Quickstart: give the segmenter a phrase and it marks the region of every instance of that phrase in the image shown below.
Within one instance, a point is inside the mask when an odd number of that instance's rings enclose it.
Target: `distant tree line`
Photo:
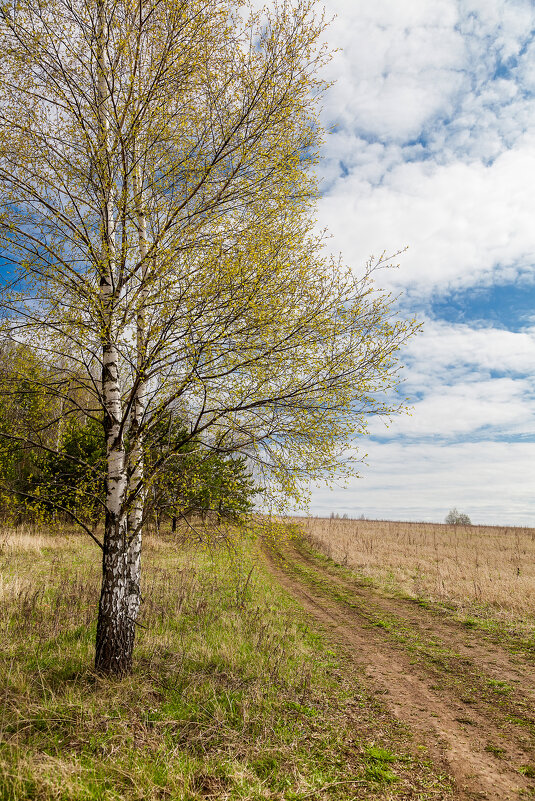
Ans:
[[[59,387],[62,378],[57,371],[58,399],[44,391],[55,379],[53,366],[41,364],[29,346],[4,343],[0,350],[0,426],[4,434],[0,441],[0,514],[4,520],[16,522],[62,519],[80,521],[94,529],[103,521],[105,510],[105,475],[106,443],[102,436],[101,412],[91,408],[90,393],[85,391],[82,378],[72,381],[71,387]],[[242,455],[220,453],[203,445],[187,431],[178,414],[170,413],[147,430],[151,434],[145,438],[145,460],[148,476],[147,501],[156,530],[166,520],[175,531],[179,519],[199,517],[240,522],[252,511],[255,496],[259,491],[248,471],[246,460]]]

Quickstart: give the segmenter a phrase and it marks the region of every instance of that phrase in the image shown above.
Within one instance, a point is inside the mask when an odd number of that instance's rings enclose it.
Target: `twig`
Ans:
[[[313,790],[300,798],[305,799],[317,794],[323,792],[332,788],[333,787],[341,785],[347,785],[349,784],[359,786],[368,786],[368,782],[360,780],[343,780],[324,785],[323,787]]]

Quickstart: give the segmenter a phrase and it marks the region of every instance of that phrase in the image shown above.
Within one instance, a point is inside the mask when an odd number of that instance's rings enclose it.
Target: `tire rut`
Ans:
[[[466,664],[472,664],[475,672],[483,672],[492,680],[499,682],[510,682],[514,685],[514,691],[529,704],[535,704],[535,660],[530,660],[528,655],[512,654],[504,648],[496,644],[480,631],[466,628],[460,623],[438,612],[419,606],[410,599],[383,595],[373,588],[363,588],[358,583],[334,574],[324,568],[298,543],[292,543],[293,549],[299,560],[309,565],[315,570],[322,571],[331,583],[363,599],[367,607],[375,613],[386,613],[394,616],[426,639],[440,642],[451,651],[455,652],[466,660]],[[535,715],[530,719],[535,725]]]
[[[440,770],[446,769],[455,780],[455,799],[487,799],[491,801],[510,801],[531,795],[535,790],[535,784],[518,770],[534,757],[531,738],[523,738],[497,722],[492,714],[466,705],[445,679],[442,687],[435,671],[422,675],[422,665],[414,666],[410,653],[388,641],[384,632],[374,627],[355,609],[323,593],[292,574],[291,562],[303,561],[302,553],[295,549],[285,549],[284,556],[291,564],[282,567],[274,553],[266,549],[268,565],[279,581],[317,621],[330,628],[336,638],[345,645],[352,662],[364,672],[365,679],[384,699],[385,704],[397,719],[408,725],[418,741],[425,745],[431,757]],[[360,590],[362,603],[375,600],[373,593]],[[315,564],[314,568],[330,581],[334,578]],[[488,748],[503,752],[503,758],[497,758]]]

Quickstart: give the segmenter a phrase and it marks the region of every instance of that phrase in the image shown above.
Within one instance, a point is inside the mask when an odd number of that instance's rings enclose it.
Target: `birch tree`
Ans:
[[[78,521],[102,548],[103,577],[98,615],[95,666],[102,673],[122,675],[131,671],[135,630],[140,608],[142,530],[149,511],[150,481],[193,440],[216,454],[242,454],[281,491],[298,496],[302,479],[328,477],[340,468],[340,456],[353,436],[364,433],[369,415],[397,412],[401,405],[387,391],[397,384],[397,351],[417,325],[394,317],[390,299],[373,288],[373,262],[358,276],[322,255],[322,241],[315,232],[314,205],[318,192],[311,172],[321,141],[316,102],[322,87],[318,74],[326,55],[318,43],[324,26],[309,0],[285,0],[271,11],[254,12],[234,0],[17,0],[2,7],[0,49],[2,55],[0,115],[0,254],[6,265],[1,303],[4,338],[31,346],[59,377],[45,387],[65,414],[80,412],[71,388],[79,383],[91,398],[82,411],[101,425],[106,447],[103,539],[98,539],[82,519]],[[143,463],[147,442],[161,453],[147,475]],[[164,448],[165,430],[176,430],[178,420],[184,432],[182,440]]]

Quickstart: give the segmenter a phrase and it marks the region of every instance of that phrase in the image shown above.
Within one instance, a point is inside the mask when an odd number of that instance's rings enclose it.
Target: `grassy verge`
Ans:
[[[101,801],[169,799],[195,801],[206,798],[235,799],[373,799],[446,797],[445,783],[428,764],[411,753],[410,738],[361,687],[328,637],[310,626],[302,613],[264,569],[255,540],[244,537],[234,551],[178,545],[170,539],[148,539],[145,549],[143,627],[139,629],[134,672],[127,680],[109,681],[95,675],[91,668],[100,561],[94,545],[79,537],[61,535],[3,539],[0,561],[0,797],[4,801]]]

